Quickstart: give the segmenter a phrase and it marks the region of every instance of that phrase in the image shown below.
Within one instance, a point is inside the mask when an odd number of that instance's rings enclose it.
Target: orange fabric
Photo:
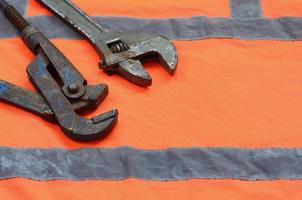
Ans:
[[[300,190],[302,186],[302,181],[296,181],[248,182],[228,180],[219,180],[215,181],[207,180],[197,180],[170,182],[159,182],[135,180],[115,181],[87,181],[81,182],[59,181],[37,182],[21,179],[14,179],[0,182],[0,189],[1,197],[6,200],[33,199],[41,199],[45,200],[62,199],[82,200],[93,199],[128,200],[138,199],[149,200],[173,200],[177,199],[194,200],[206,199],[207,200],[259,200],[283,200],[287,199],[294,200],[301,200],[302,196]]]
[[[270,17],[277,18],[275,17],[293,16],[297,16],[301,17],[302,15],[302,1],[300,0],[292,0],[288,1],[282,0],[262,0],[263,8],[263,12],[266,17]]]
[[[182,0],[153,0],[149,2],[148,1],[140,0],[132,1],[134,0],[123,0],[125,1],[117,0],[100,0],[96,1],[90,0],[73,0],[73,2],[86,12],[91,15],[104,16],[123,16],[145,18],[154,18],[177,17],[189,17],[198,15],[213,16],[213,17],[222,16],[226,17],[230,16],[230,12],[228,2],[228,0],[186,0],[184,4]],[[34,0],[30,0],[30,5],[27,11],[27,16],[44,15],[50,15],[50,13]]]
[[[129,146],[153,149],[172,147],[208,146],[215,147],[302,147],[302,142],[302,87],[301,83],[302,71],[301,42],[261,41],[246,41],[227,39],[195,41],[175,41],[179,54],[179,67],[175,76],[171,77],[156,63],[150,63],[146,65],[154,81],[154,85],[148,89],[137,87],[117,76],[108,77],[96,66],[100,58],[86,41],[57,39],[52,41],[58,46],[83,74],[92,85],[102,82],[109,84],[110,92],[109,96],[97,111],[90,114],[89,117],[116,107],[120,112],[119,123],[112,133],[102,141],[85,144],[74,142],[64,136],[58,127],[20,109],[0,102],[0,131],[1,135],[0,146],[21,147],[40,147],[44,148],[57,147],[67,148],[92,147],[110,147]],[[301,181],[248,182],[228,180],[197,180],[170,182],[157,182],[137,180],[113,181],[86,181],[82,182],[62,181],[40,182],[22,179],[0,180],[0,195],[1,199],[128,199],[155,199],[159,200],[180,199],[241,199],[270,199],[274,200],[293,199],[301,199]],[[228,0],[213,0],[143,1],[121,0],[108,1],[86,0],[75,0],[74,2],[92,15],[143,17],[188,17],[196,15],[219,16],[229,16]],[[0,40],[0,78],[33,90],[25,72],[27,65],[34,57],[19,38]],[[263,0],[265,16],[300,15],[296,10],[302,9],[301,4],[297,0],[285,1],[275,1]],[[31,0],[27,12],[29,16],[48,14],[36,1]],[[278,5],[286,5],[286,9]]]
[[[302,145],[301,123],[302,111],[302,98],[300,78],[302,74],[300,65],[301,59],[299,53],[302,48],[302,42],[256,41],[224,40],[219,39],[190,42],[180,41],[175,42],[179,52],[179,68],[175,76],[171,77],[157,63],[147,64],[147,68],[154,80],[154,85],[148,89],[138,87],[117,76],[109,77],[97,68],[98,56],[89,44],[84,41],[52,40],[59,47],[92,84],[103,82],[108,83],[110,87],[110,94],[97,111],[93,112],[90,116],[115,108],[119,108],[120,114],[119,123],[112,133],[105,140],[91,144],[92,146],[115,147],[126,145],[142,148],[156,148],[202,146],[220,147],[225,146],[250,147],[296,147]],[[36,116],[11,106],[1,103],[0,115],[3,116],[1,127],[2,131],[10,134],[3,137],[0,141],[0,145],[10,145],[24,147],[51,147],[55,146],[76,148],[87,144],[79,144],[66,138],[55,124],[51,124]],[[0,55],[2,62],[2,78],[23,86],[31,88],[30,84],[25,74],[26,65],[34,57],[22,43],[21,39],[0,40],[0,47],[2,52],[12,49],[10,60],[6,54]]]

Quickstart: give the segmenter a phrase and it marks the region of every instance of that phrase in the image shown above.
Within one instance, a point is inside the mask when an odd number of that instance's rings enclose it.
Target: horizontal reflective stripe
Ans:
[[[230,4],[232,13],[232,17],[237,18],[258,18],[263,17],[262,9],[261,0],[230,0]]]
[[[170,39],[179,40],[194,40],[212,38],[233,38],[249,40],[260,40],[264,39],[275,40],[302,40],[302,33],[300,30],[302,23],[302,18],[289,17],[285,18],[271,19],[262,18],[261,0],[230,0],[233,19],[225,18],[210,18],[202,16],[198,16],[190,18],[151,19],[132,18],[120,17],[96,17],[95,20],[113,30],[124,32],[132,31],[158,33],[165,36]],[[37,26],[50,38],[80,38],[77,34],[65,25],[58,18],[51,16],[37,16],[29,18],[33,25]],[[15,28],[11,25],[1,12],[0,17],[4,19],[0,21],[0,38],[18,37],[18,33]],[[15,0],[9,2],[18,8],[21,13],[25,12],[27,1],[20,2]]]
[[[141,150],[128,147],[124,147],[113,149],[87,148],[74,150],[58,149],[22,149],[3,147],[0,150],[0,178],[3,179],[19,177],[37,180],[53,180],[57,179],[78,180],[89,180],[93,179],[110,180],[120,180],[130,178],[135,178],[144,180],[167,181],[194,179],[220,179],[261,180],[294,179],[302,179],[302,149],[246,149],[224,148],[175,148],[164,150]]]
[[[108,17],[96,17],[95,20],[104,24],[109,28],[116,31],[128,32],[129,31],[157,33],[165,36],[168,38],[178,40],[194,40],[212,38],[233,38],[249,40],[260,40],[264,39],[273,40],[302,40],[302,33],[301,29],[302,25],[302,18],[296,18],[292,17],[273,19],[264,19],[260,18],[247,20],[242,20],[226,18],[218,18],[198,17],[186,18],[164,19],[142,19],[130,18]],[[78,38],[79,36],[71,29],[57,18],[53,16],[36,16],[28,19],[32,22],[32,24],[38,27],[50,38]],[[15,28],[5,19],[0,21],[0,37],[5,38],[16,37],[18,34]]]

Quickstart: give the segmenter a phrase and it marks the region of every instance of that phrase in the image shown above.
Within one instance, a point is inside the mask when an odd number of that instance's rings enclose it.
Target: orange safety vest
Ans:
[[[300,56],[302,47],[302,3],[298,0],[180,0],[176,1],[168,0],[139,1],[123,0],[72,0],[76,4],[90,15],[103,20],[110,27],[114,26],[115,30],[156,32],[172,39],[178,50],[179,58],[178,70],[172,78],[156,63],[146,63],[147,70],[153,76],[153,86],[147,89],[136,86],[117,76],[108,76],[97,67],[99,57],[89,43],[81,39],[35,0],[9,1],[33,23],[37,25],[72,62],[91,84],[108,83],[110,90],[110,94],[101,106],[88,117],[115,108],[120,112],[119,122],[115,129],[103,140],[89,143],[79,143],[71,140],[62,133],[58,126],[45,121],[37,116],[7,104],[0,102],[0,179],[0,199],[165,199],[301,199],[302,173],[300,169],[302,157],[302,150],[298,148],[302,143],[302,56]],[[0,13],[0,78],[26,88],[34,90],[26,74],[26,66],[35,57],[23,43],[13,26]],[[105,172],[94,179],[94,172],[88,173],[92,169],[97,169]],[[77,170],[68,165],[68,158],[77,163]],[[67,163],[68,169],[61,167],[60,162]],[[118,172],[113,168],[119,165],[122,170]],[[98,169],[88,162],[96,162]],[[82,156],[81,152],[87,153],[88,157]],[[156,169],[151,169],[156,162]],[[24,158],[28,163],[21,162]]]

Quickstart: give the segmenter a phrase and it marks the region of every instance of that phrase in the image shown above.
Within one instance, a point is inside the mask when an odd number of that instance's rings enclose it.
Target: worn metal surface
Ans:
[[[0,100],[14,105],[28,111],[37,115],[49,121],[55,121],[54,113],[53,113],[51,109],[42,96],[38,93],[36,93],[21,87],[5,81],[4,80],[0,80]]]
[[[61,18],[90,41],[101,56],[103,60],[100,63],[100,67],[109,74],[117,73],[129,81],[141,86],[150,86],[152,83],[152,79],[141,63],[144,62],[155,59],[159,60],[159,61],[169,74],[173,75],[176,70],[178,60],[177,51],[173,43],[164,37],[159,35],[147,33],[121,33],[112,31],[103,27],[97,23],[70,1],[66,0],[38,0],[55,14]]]
[[[27,22],[12,6],[8,5],[5,1],[1,0],[0,6],[11,21],[22,34],[24,42],[35,55],[36,53],[36,58],[29,64],[27,71],[30,79],[34,85],[44,98],[44,100],[38,95],[6,82],[2,81],[0,85],[0,91],[1,99],[37,114],[47,119],[53,119],[53,114],[64,133],[73,139],[84,141],[97,139],[109,133],[115,125],[117,121],[118,113],[116,109],[90,119],[79,116],[75,111],[90,108],[96,108],[104,99],[108,93],[108,86],[104,84],[93,86],[87,85],[87,82],[71,63],[37,28],[30,26]],[[35,99],[29,104],[31,98]]]
[[[48,52],[54,53],[53,48],[56,48],[48,42],[42,45],[40,52],[28,67],[27,71],[32,81],[51,107],[62,130],[70,137],[74,139],[84,141],[97,139],[109,133],[116,123],[118,112],[115,110],[109,112],[90,119],[85,118],[77,115],[73,109],[71,104],[66,96],[68,93],[63,93],[61,88],[50,73],[47,67],[49,66],[47,60],[50,56]],[[69,67],[56,66],[62,69],[67,82],[71,81],[74,77],[72,75],[73,71]],[[81,94],[85,95],[86,91],[86,86],[82,85],[84,83],[77,82],[80,88],[77,92],[70,95],[69,99],[78,99],[73,95]],[[93,92],[86,98],[94,100],[96,96],[97,88],[95,87]],[[52,55],[56,57],[61,55]]]
[[[42,118],[49,121],[54,122],[56,121],[55,115],[50,107],[43,97],[38,93],[32,91],[21,87],[3,80],[0,80],[0,100],[13,105],[21,108],[41,117]],[[87,86],[87,90],[85,95],[76,101],[71,102],[73,109],[78,113],[89,110],[94,110],[104,101],[108,94],[108,86],[104,84],[96,86],[97,91],[92,86]],[[92,94],[100,95],[90,100],[89,98]]]

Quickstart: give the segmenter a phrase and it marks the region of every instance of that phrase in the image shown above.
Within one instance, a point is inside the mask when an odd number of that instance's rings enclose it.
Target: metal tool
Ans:
[[[102,84],[94,86],[88,86],[87,82],[71,63],[37,28],[30,26],[26,20],[10,5],[5,0],[0,0],[0,7],[16,27],[22,34],[25,43],[36,56],[27,68],[27,72],[32,83],[44,98],[44,102],[38,95],[25,90],[3,81],[0,83],[0,94],[4,100],[39,114],[45,117],[45,113],[50,114],[50,116],[54,115],[61,128],[66,135],[73,139],[82,141],[95,140],[109,133],[115,125],[117,121],[118,114],[117,110],[113,110],[104,114],[88,119],[77,115],[74,109],[79,109],[90,107],[96,107],[107,96],[108,92],[107,85]],[[26,105],[32,97],[34,99],[32,104]],[[2,95],[7,95],[6,99]],[[38,108],[33,108],[38,104]],[[19,92],[14,95],[13,92]],[[8,98],[10,94],[12,98]]]
[[[55,122],[56,120],[55,116],[53,112],[50,107],[42,96],[38,93],[21,87],[3,80],[0,80],[0,100],[13,105],[19,107],[32,113],[39,116],[44,119],[51,122]],[[93,90],[95,87],[89,87],[89,90],[85,93],[87,94],[76,101],[71,102],[73,109],[78,113],[89,110],[95,110],[104,100],[108,94],[108,86],[105,84],[101,84],[96,87],[97,90]]]
[[[151,59],[157,59],[171,76],[175,71],[177,66],[178,58],[176,49],[172,42],[162,36],[148,33],[124,33],[114,32],[105,28],[98,24],[69,0],[38,0],[55,14],[61,18],[90,41],[93,45],[97,52],[101,55],[103,59],[100,63],[100,67],[109,74],[117,73],[129,81],[141,86],[148,86],[152,85],[152,79],[146,70],[145,70],[140,61],[145,62]]]

